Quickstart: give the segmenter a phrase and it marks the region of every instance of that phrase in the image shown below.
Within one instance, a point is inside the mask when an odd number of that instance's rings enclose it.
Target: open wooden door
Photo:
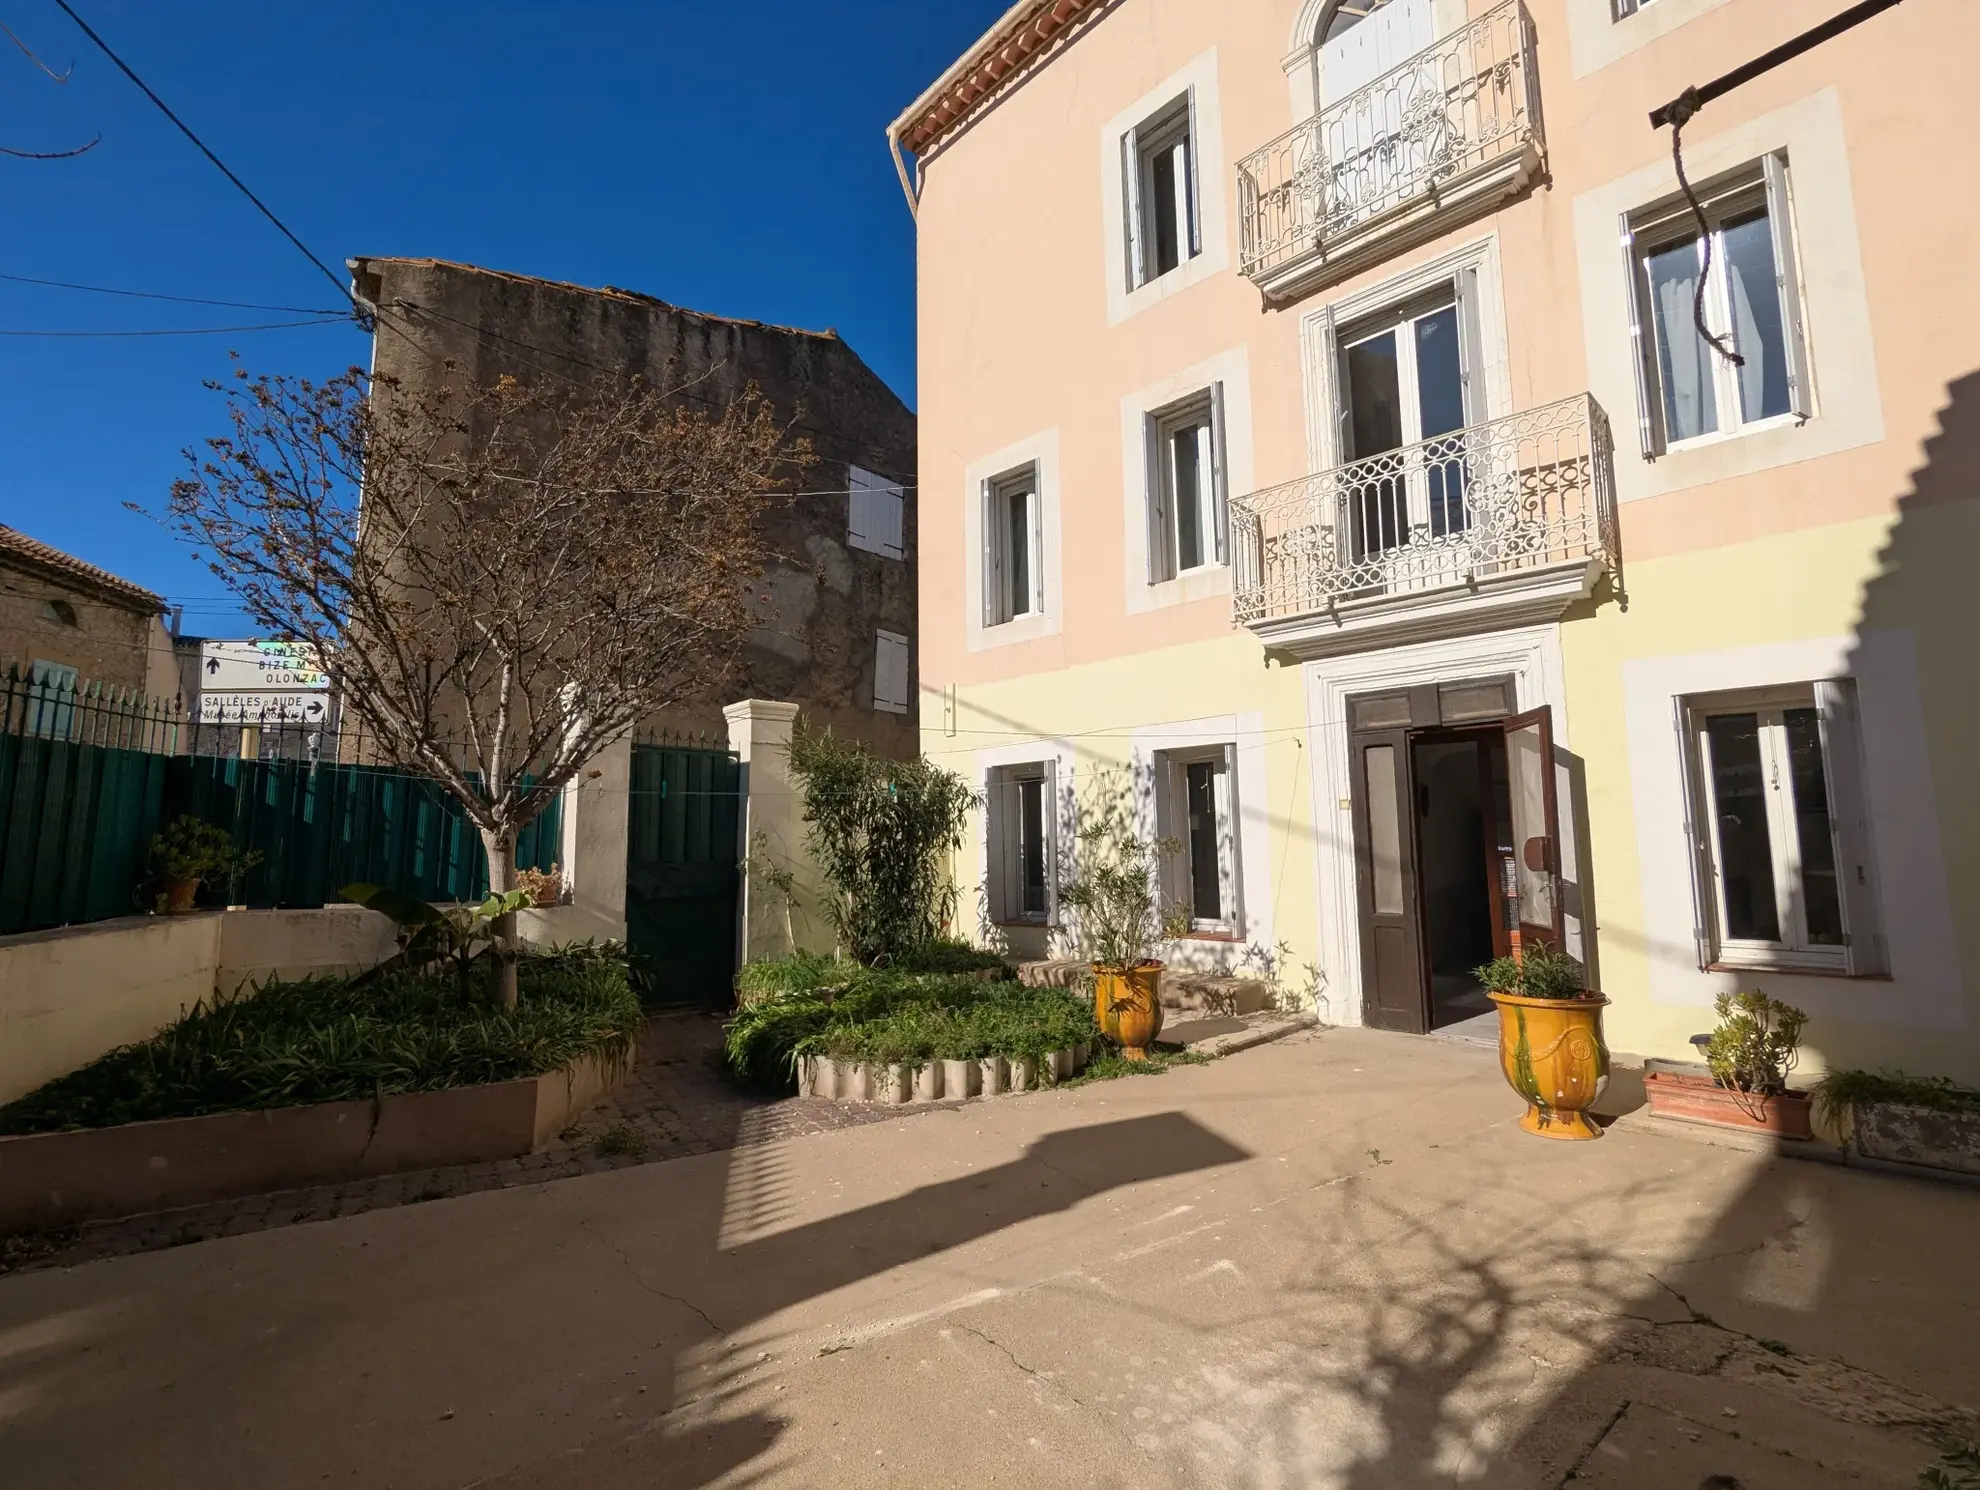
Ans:
[[[1515,906],[1506,913],[1524,948],[1543,940],[1558,949],[1563,947],[1564,921],[1559,877],[1561,858],[1549,705],[1504,720],[1511,845],[1510,868],[1503,874],[1503,885]]]
[[[1408,731],[1400,729],[1352,735],[1352,768],[1354,772],[1354,831],[1360,908],[1364,1021],[1377,1028],[1416,1033],[1427,1031],[1428,1017],[1416,879],[1416,815],[1412,799]]]

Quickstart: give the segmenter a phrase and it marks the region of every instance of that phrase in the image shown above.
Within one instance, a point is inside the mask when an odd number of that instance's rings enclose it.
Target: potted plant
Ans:
[[[1756,991],[1720,992],[1714,1003],[1719,1023],[1707,1042],[1705,1051],[1710,1077],[1662,1070],[1645,1073],[1646,1096],[1653,1114],[1771,1133],[1781,1137],[1805,1140],[1812,1136],[1808,1095],[1788,1089],[1787,1076],[1797,1062],[1801,1033],[1807,1017],[1800,1009]]]
[[[192,911],[201,885],[224,881],[230,893],[239,878],[263,860],[259,851],[238,851],[229,831],[188,814],[174,819],[151,840],[149,853],[154,882],[161,887],[155,909],[164,914],[184,914]]]
[[[1913,1077],[1901,1071],[1872,1072],[1844,1069],[1828,1072],[1811,1093],[1814,1114],[1862,1159],[1980,1177],[1980,1090],[1942,1077]]]
[[[1602,1130],[1587,1118],[1584,1110],[1598,1098],[1608,1082],[1609,1056],[1602,1034],[1601,1011],[1610,1002],[1602,994],[1586,989],[1583,967],[1563,951],[1541,941],[1474,970],[1499,1012],[1501,1068],[1511,1087],[1529,1104],[1519,1126],[1540,1137],[1580,1141],[1600,1137]]]
[[[1151,955],[1159,939],[1172,939],[1187,932],[1187,913],[1163,914],[1155,888],[1160,861],[1179,849],[1171,840],[1144,841],[1135,835],[1123,812],[1115,808],[1079,831],[1080,875],[1060,890],[1060,902],[1078,913],[1080,935],[1090,961],[1095,1017],[1103,1036],[1121,1047],[1125,1059],[1143,1061],[1162,1027],[1163,1013],[1158,996],[1163,964]]]

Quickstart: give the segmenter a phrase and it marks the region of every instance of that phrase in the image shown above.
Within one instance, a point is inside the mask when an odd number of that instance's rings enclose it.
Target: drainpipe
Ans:
[[[895,164],[898,176],[912,215],[918,218],[918,189],[919,167],[918,163],[915,178],[911,180],[901,150],[897,123],[889,125],[886,132],[889,148]]]

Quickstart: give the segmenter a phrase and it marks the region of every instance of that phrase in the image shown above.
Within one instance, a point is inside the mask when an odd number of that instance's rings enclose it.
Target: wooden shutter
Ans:
[[[871,493],[863,473],[853,468],[849,473],[847,542],[850,546],[870,550],[875,547],[872,535]]]
[[[1489,419],[1479,299],[1479,274],[1477,268],[1467,268],[1455,276],[1455,283],[1459,328],[1463,416],[1467,425],[1483,424]]]
[[[1558,950],[1565,950],[1556,779],[1551,734],[1551,706],[1545,706],[1504,720],[1519,926],[1523,945],[1529,948],[1543,940]]]
[[[1241,861],[1240,856],[1241,838],[1236,743],[1223,746],[1222,772],[1218,794],[1220,849],[1219,858],[1223,900],[1223,918],[1233,933],[1244,935]]]
[[[1143,435],[1147,516],[1147,568],[1149,584],[1162,583],[1175,575],[1174,505],[1175,497],[1171,458],[1159,419],[1151,414],[1143,414]]]
[[[1210,473],[1212,500],[1212,523],[1216,561],[1228,565],[1230,552],[1228,511],[1229,497],[1227,426],[1224,384],[1220,380],[1211,387],[1211,452]]]
[[[891,712],[907,712],[910,693],[911,645],[907,637],[884,630],[876,634],[874,707]]]
[[[1841,885],[1847,935],[1847,971],[1856,976],[1884,975],[1890,972],[1889,950],[1881,919],[1881,905],[1864,768],[1857,689],[1852,679],[1837,679],[1816,683],[1815,692],[1831,813],[1836,828],[1838,877]]]
[[[1707,823],[1710,810],[1709,788],[1702,777],[1692,713],[1683,698],[1673,699],[1677,757],[1681,768],[1685,814],[1683,825],[1691,870],[1693,910],[1693,935],[1697,964],[1702,971],[1714,961],[1716,891]]]
[[[1004,530],[997,487],[993,481],[985,480],[981,487],[981,524],[982,624],[986,627],[995,626],[1005,619]]]
[[[1042,814],[1044,820],[1045,856],[1046,924],[1056,926],[1059,921],[1058,888],[1061,871],[1060,858],[1060,818],[1062,809],[1059,788],[1058,762],[1054,759],[1045,763],[1043,771]]]
[[[904,559],[904,489],[898,485],[890,485],[882,490],[871,494],[870,499],[874,506],[879,550],[883,556],[899,560]]]
[[[984,885],[988,917],[993,924],[1003,924],[1010,919],[1012,865],[1015,860],[1015,807],[1011,800],[1013,784],[1006,769],[993,768],[986,779]]]
[[[1031,615],[1045,614],[1045,592],[1042,493],[1038,469],[1034,466],[1030,474],[1029,490],[1023,497],[1026,507],[1026,535],[1029,552],[1029,575],[1031,594]]]
[[[1187,95],[1187,132],[1181,152],[1178,190],[1181,197],[1180,205],[1184,220],[1179,238],[1179,257],[1184,263],[1202,252],[1202,237],[1198,171],[1200,148],[1196,93],[1192,86]]]
[[[1654,460],[1662,453],[1661,422],[1654,399],[1660,386],[1654,368],[1655,344],[1648,307],[1643,294],[1642,274],[1636,261],[1635,238],[1629,216],[1625,213],[1619,220],[1620,243],[1625,271],[1626,302],[1628,311],[1641,452],[1644,460]]]
[[[1138,131],[1131,128],[1122,138],[1122,154],[1123,206],[1125,222],[1127,262],[1126,285],[1129,291],[1136,290],[1143,282],[1144,268],[1144,226],[1142,220],[1142,209]]]
[[[1313,453],[1315,472],[1325,471],[1344,463],[1345,438],[1343,432],[1348,413],[1345,401],[1340,395],[1339,356],[1335,321],[1331,306],[1325,306],[1316,314],[1311,373],[1315,413],[1314,428],[1318,447]]]
[[[1791,411],[1803,420],[1811,417],[1813,410],[1811,369],[1799,283],[1793,223],[1785,160],[1779,153],[1766,155],[1762,162],[1769,226],[1776,265],[1777,287],[1781,303]]]

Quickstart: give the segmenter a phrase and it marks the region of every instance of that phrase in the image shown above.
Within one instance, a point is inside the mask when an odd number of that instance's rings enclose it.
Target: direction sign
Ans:
[[[326,690],[330,683],[313,648],[304,643],[273,641],[204,641],[201,645],[199,686],[202,694],[210,692],[279,691],[286,692]]]
[[[216,693],[203,691],[199,697],[198,721],[203,724],[238,724],[253,725],[287,723],[322,724],[328,717],[328,699],[321,693],[238,691]]]

